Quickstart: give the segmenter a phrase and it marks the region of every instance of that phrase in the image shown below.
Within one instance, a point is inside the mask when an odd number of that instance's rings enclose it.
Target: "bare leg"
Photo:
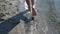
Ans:
[[[31,0],[32,4],[32,16],[36,16],[37,15],[36,10],[37,12],[36,7],[36,0]]]
[[[31,12],[30,4],[30,0],[26,0],[27,6],[28,4],[28,8]]]
[[[36,16],[37,15],[36,12],[36,0],[31,0],[32,4],[32,16]],[[30,1],[30,0],[26,0],[27,6],[28,4],[28,8],[31,12]]]

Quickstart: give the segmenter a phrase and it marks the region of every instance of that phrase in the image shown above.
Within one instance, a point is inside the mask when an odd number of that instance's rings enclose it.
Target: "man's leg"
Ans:
[[[32,8],[32,20],[34,20],[34,16],[36,16],[37,15],[36,10],[37,12],[36,7],[36,0],[31,0],[32,4],[32,7],[31,7],[30,6],[30,0],[26,0],[27,6],[28,4],[28,8],[31,12],[31,9]]]
[[[26,0],[27,6],[28,4],[28,8],[31,12],[30,1],[30,0]]]
[[[32,16],[36,16],[37,15],[36,10],[37,12],[36,7],[36,0],[31,0],[32,4]]]

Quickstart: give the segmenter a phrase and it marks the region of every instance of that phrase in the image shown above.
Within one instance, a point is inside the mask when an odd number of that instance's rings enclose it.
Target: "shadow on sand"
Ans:
[[[27,10],[22,12],[21,12],[18,14],[8,19],[1,23],[0,24],[0,34],[8,34],[16,25],[20,23],[20,19],[21,19],[27,23],[33,20],[31,18],[29,19],[23,15],[29,11]]]

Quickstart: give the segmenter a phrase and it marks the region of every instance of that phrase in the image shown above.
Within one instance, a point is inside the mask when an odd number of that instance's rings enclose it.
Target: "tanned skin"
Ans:
[[[36,10],[37,12],[36,7],[36,0],[31,0],[32,4],[32,7],[31,7],[30,6],[30,0],[26,0],[27,6],[28,4],[28,8],[31,12],[31,9],[32,8],[32,16],[36,16],[37,15]]]

